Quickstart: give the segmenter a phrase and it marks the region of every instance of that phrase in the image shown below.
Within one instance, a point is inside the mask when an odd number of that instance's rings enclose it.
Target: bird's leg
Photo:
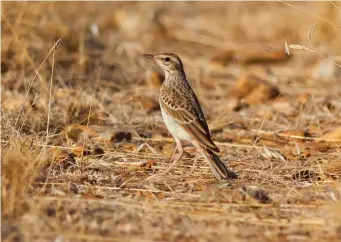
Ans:
[[[178,145],[176,145],[176,146],[170,160],[171,163],[173,159],[175,154],[176,154],[177,149]]]
[[[193,173],[194,170],[197,162],[200,157],[200,153],[198,152],[197,152],[195,157],[194,158],[193,164],[190,171],[190,174]]]
[[[184,151],[180,140],[176,139],[176,145],[177,145],[171,159],[169,164],[168,165],[167,169],[160,174],[156,174],[149,177],[145,180],[150,180],[158,178],[160,178],[160,176],[170,171],[174,166],[182,157],[184,155]],[[176,149],[180,150],[179,151],[179,153],[177,157],[173,162],[172,159],[176,152]]]
[[[177,158],[168,165],[168,168],[162,173],[166,173],[170,171],[178,161],[182,158],[184,154],[184,150],[182,146],[181,141],[178,139],[176,139],[177,148],[179,152],[178,151],[178,155]]]

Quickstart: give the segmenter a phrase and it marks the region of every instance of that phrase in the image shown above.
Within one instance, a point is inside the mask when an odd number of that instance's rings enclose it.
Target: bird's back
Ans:
[[[168,76],[165,80],[161,87],[160,92],[160,104],[163,106],[167,106],[169,114],[173,116],[177,122],[184,125],[192,123],[196,123],[196,127],[204,135],[212,150],[219,152],[219,149],[216,147],[211,139],[209,130],[204,114],[197,98],[193,90],[186,79],[186,75],[177,75],[175,76]]]

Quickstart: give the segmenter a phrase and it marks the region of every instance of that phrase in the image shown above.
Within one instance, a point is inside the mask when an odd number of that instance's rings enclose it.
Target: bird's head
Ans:
[[[143,56],[153,60],[163,69],[166,75],[181,74],[183,74],[184,70],[183,69],[183,65],[181,60],[176,54],[170,53],[164,53],[160,54],[144,54]]]

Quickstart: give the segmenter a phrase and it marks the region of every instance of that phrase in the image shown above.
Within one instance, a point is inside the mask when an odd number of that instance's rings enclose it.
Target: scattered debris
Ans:
[[[294,179],[300,181],[314,181],[318,179],[319,179],[318,174],[317,174],[314,172],[310,170],[302,170],[298,172],[297,172],[292,175],[292,179]]]
[[[74,153],[71,153],[66,150],[58,149],[52,149],[52,162],[54,166],[57,166],[63,169],[66,169],[74,165],[76,165],[76,161],[74,155]]]
[[[86,156],[91,154],[91,150],[89,146],[82,143],[76,143],[72,146],[71,150],[73,154],[77,157],[79,157]]]
[[[117,131],[119,132],[115,132],[112,137],[111,140],[115,142],[120,142],[124,140],[124,139],[129,142],[132,138],[132,136],[131,132]]]
[[[146,162],[142,164],[142,168],[143,166],[146,170],[151,169],[152,166],[156,164],[157,163],[153,160],[147,160]]]
[[[242,188],[244,192],[253,198],[261,203],[261,204],[265,204],[273,202],[272,201],[272,200],[265,191],[256,187],[253,187],[249,186],[248,188],[244,187]]]
[[[133,152],[134,153],[138,153],[146,146],[148,149],[150,151],[155,155],[157,156],[158,154],[158,152],[151,146],[147,143],[143,143],[139,145]]]
[[[93,148],[92,155],[94,155],[98,157],[103,157],[104,153],[105,154],[104,150],[100,147],[97,146]]]
[[[266,158],[273,158],[278,159],[282,161],[286,161],[286,158],[280,153],[278,151],[272,150],[268,148],[264,145],[263,144],[263,148],[261,154],[261,155]]]

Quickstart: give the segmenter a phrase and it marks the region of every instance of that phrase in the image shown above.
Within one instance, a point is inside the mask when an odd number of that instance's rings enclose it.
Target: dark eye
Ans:
[[[169,56],[168,58],[167,56],[164,60],[164,61],[169,62],[170,60]]]

